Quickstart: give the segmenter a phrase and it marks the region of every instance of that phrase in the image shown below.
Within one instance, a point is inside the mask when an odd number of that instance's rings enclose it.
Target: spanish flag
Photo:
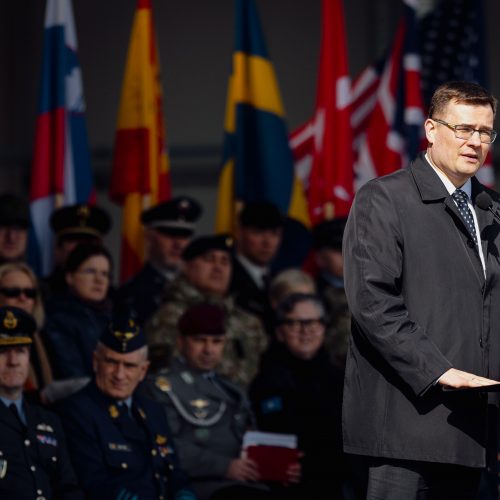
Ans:
[[[111,199],[123,206],[122,219],[121,276],[122,281],[136,273],[142,265],[144,257],[142,226],[140,222],[140,214],[144,209],[170,198],[169,161],[166,148],[158,51],[154,29],[151,0],[138,0],[130,40],[121,97],[115,143],[110,194]]]
[[[273,66],[269,58],[254,0],[236,0],[236,26],[235,49],[232,60],[232,72],[229,78],[224,129],[225,133],[223,165],[220,173],[216,222],[216,232],[234,232],[237,213],[245,202],[266,200],[275,203],[283,212],[309,226],[307,206],[301,183],[294,177],[293,158],[289,145],[284,111]]]

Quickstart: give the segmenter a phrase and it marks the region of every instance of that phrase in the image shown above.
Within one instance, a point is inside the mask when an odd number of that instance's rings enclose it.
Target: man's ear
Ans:
[[[432,145],[434,143],[436,130],[437,130],[435,121],[429,118],[426,120],[424,125],[425,129],[426,136],[428,143]]]

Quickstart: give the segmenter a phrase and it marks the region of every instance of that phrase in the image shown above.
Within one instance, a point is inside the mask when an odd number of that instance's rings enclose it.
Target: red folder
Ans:
[[[299,451],[296,449],[278,446],[264,445],[249,445],[246,449],[247,456],[257,463],[261,481],[262,480],[285,482],[288,478],[286,472],[289,466],[298,462]]]

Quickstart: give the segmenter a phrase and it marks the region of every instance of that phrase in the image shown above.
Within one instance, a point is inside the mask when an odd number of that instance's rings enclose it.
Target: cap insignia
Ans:
[[[16,328],[18,323],[17,319],[12,311],[7,311],[5,317],[3,321],[3,326],[7,329],[11,330]]]
[[[83,205],[78,208],[77,212],[77,216],[79,221],[79,225],[81,226],[85,226],[88,218],[90,217],[90,210],[88,206],[87,205]]]
[[[139,329],[133,320],[129,320],[129,326],[131,330],[123,332],[119,331],[114,331],[113,334],[122,345],[122,351],[126,353],[127,347],[127,343],[137,336],[139,333]]]

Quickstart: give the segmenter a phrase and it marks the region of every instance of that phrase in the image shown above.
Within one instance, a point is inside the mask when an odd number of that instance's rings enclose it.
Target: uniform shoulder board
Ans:
[[[169,379],[165,376],[161,375],[161,376],[156,377],[155,384],[158,389],[163,392],[169,392],[171,389],[171,384]]]

